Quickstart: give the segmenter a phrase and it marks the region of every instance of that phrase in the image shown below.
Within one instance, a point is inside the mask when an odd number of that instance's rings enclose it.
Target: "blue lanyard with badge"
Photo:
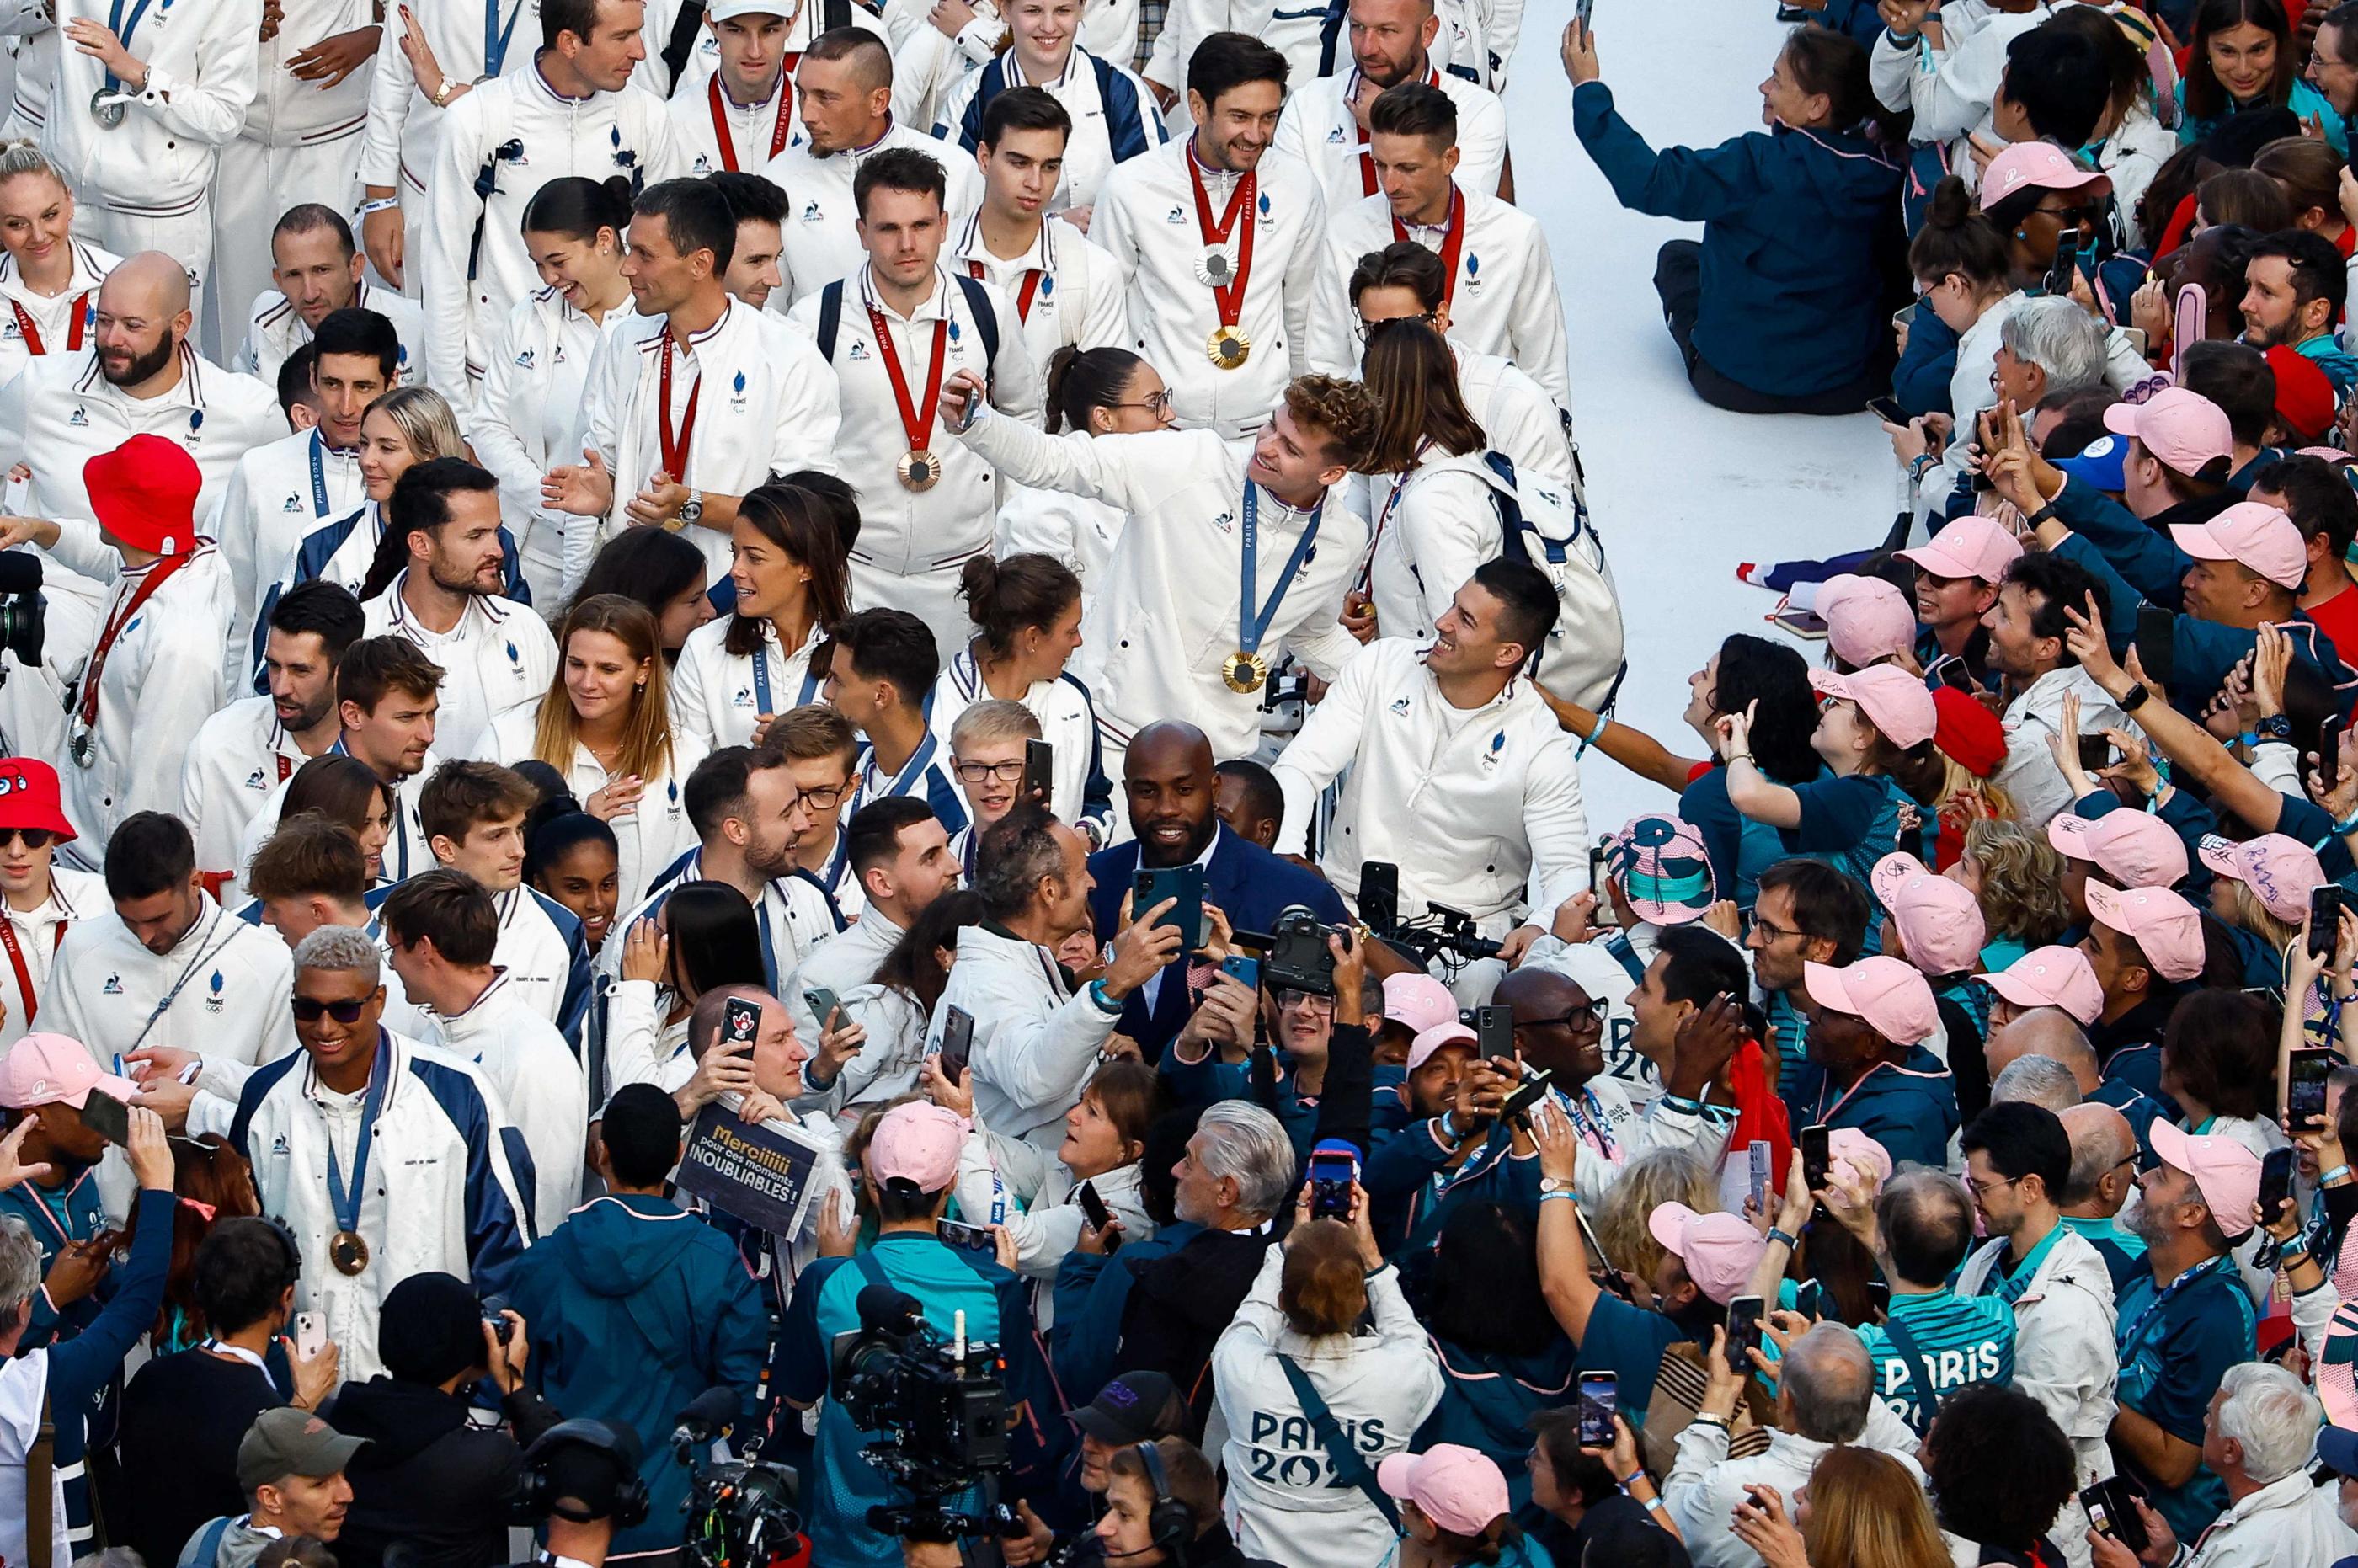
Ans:
[[[2119,1400],[2132,1405],[2150,1391],[2158,1371],[2142,1355],[2144,1333],[2164,1305],[2183,1289],[2217,1272],[2234,1260],[2224,1256],[2212,1258],[2187,1271],[2160,1290],[2118,1336]]]
[[[1266,601],[1256,610],[1259,486],[1248,480],[1242,504],[1240,580],[1239,646],[1222,665],[1223,682],[1233,691],[1245,695],[1260,689],[1268,679],[1269,660],[1258,651],[1287,592],[1314,547],[1323,514],[1323,500],[1311,512],[1303,532]]]
[[[123,124],[127,114],[127,103],[122,95],[124,84],[109,70],[104,74],[103,84],[90,101],[90,110],[94,122],[103,129],[112,129]],[[135,30],[148,9],[151,0],[139,0],[125,21],[124,0],[111,0],[108,27],[121,47],[127,52]]]
[[[875,792],[874,782],[877,778],[873,747],[870,748],[863,769],[861,801],[863,805],[904,795],[930,762],[937,748],[937,739],[930,730],[909,761],[892,781],[889,788],[881,794]]]
[[[479,82],[494,79],[502,74],[503,60],[518,19],[525,7],[524,0],[516,0],[503,27],[499,23],[497,0],[485,0],[484,34],[484,74],[477,79]]]

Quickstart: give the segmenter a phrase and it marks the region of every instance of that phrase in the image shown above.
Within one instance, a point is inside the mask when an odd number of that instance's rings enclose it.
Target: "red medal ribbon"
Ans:
[[[936,321],[931,363],[922,412],[914,405],[886,317],[874,304],[867,307],[873,334],[889,377],[911,451],[927,449],[927,438],[935,426],[945,367],[947,317]]]
[[[44,356],[47,351],[36,325],[21,304],[11,299],[10,306],[30,353],[36,356]],[[70,309],[68,344],[70,351],[79,351],[82,345],[89,290],[74,298]]]
[[[722,167],[728,171],[736,172],[740,170],[734,149],[732,133],[726,115],[719,76],[717,71],[708,83],[708,106]],[[778,105],[773,129],[769,157],[775,159],[790,135],[792,93],[791,69],[789,65],[782,73],[778,90]]]
[[[11,918],[0,914],[0,946],[4,946],[13,969],[25,1007],[24,1022],[28,1026],[34,1022],[38,1003],[31,976]],[[52,956],[61,945],[70,920],[60,920],[54,929]]]
[[[1044,275],[1044,269],[1026,269],[1020,289],[1018,301],[1019,319],[1028,325],[1028,317],[1041,279]],[[985,267],[982,263],[969,259],[966,264],[970,276],[975,279],[987,281]]]
[[[76,712],[86,730],[96,723],[103,670],[115,641],[146,602],[172,575],[195,557],[196,551],[167,557],[157,562],[125,603],[106,622],[85,667],[78,697]]]
[[[1354,116],[1363,196],[1375,195],[1379,188],[1370,149],[1370,133],[1365,125],[1357,124]],[[1429,68],[1426,84],[1436,87],[1441,86],[1441,73],[1437,68]],[[1359,79],[1356,68],[1351,80],[1354,97]]]
[[[1465,237],[1465,203],[1463,194],[1453,183],[1452,200],[1445,223],[1444,243],[1439,255],[1445,274],[1443,309],[1447,310],[1452,303]],[[1407,241],[1410,237],[1406,227],[1396,215],[1391,222],[1395,241]]]
[[[1257,172],[1243,173],[1223,215],[1216,227],[1199,162],[1191,145],[1185,160],[1190,175],[1199,230],[1206,245],[1225,244],[1242,214],[1243,223],[1235,276],[1230,284],[1213,289],[1221,326],[1234,328],[1238,322],[1252,264],[1255,227],[1252,215],[1257,191]]]
[[[701,371],[690,391],[676,434],[671,424],[674,339],[668,327],[665,333],[659,378],[658,432],[663,471],[672,482],[684,482],[687,452],[697,418],[701,385]]]

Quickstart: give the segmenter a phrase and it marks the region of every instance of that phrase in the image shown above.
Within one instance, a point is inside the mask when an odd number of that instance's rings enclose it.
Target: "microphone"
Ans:
[[[922,1305],[914,1297],[888,1283],[877,1282],[863,1286],[855,1297],[855,1307],[858,1318],[864,1329],[905,1335],[922,1321]]]
[[[735,1419],[740,1409],[740,1395],[734,1388],[718,1385],[698,1395],[678,1415],[670,1442],[675,1452],[684,1464],[690,1450],[712,1443]]]

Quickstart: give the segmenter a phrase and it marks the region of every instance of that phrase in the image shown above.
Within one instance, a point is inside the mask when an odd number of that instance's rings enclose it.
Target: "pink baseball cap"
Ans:
[[[2072,946],[2047,946],[2029,951],[2001,971],[1976,976],[2000,997],[2018,1008],[2054,1007],[2066,1012],[2084,1027],[2093,1024],[2102,1012],[2104,1002],[2102,988],[2085,955]]]
[[[1463,1444],[1437,1444],[1420,1454],[1398,1453],[1381,1461],[1377,1470],[1378,1484],[1392,1498],[1412,1502],[1440,1528],[1460,1535],[1479,1536],[1512,1508],[1506,1479],[1497,1464],[1485,1454]]]
[[[2141,404],[2117,403],[2104,410],[2104,424],[2112,433],[2134,438],[2157,460],[2183,477],[2196,477],[2212,462],[2233,457],[2233,434],[2227,416],[2216,404],[2200,395],[2180,387],[2170,387]]]
[[[126,1078],[103,1072],[81,1043],[59,1033],[32,1033],[22,1036],[0,1060],[0,1106],[21,1110],[59,1102],[81,1110],[93,1088],[128,1104],[135,1099],[138,1087]]]
[[[1412,1035],[1420,1035],[1444,1023],[1457,1022],[1459,1010],[1449,989],[1429,974],[1413,972],[1388,976],[1382,983],[1384,1018],[1409,1029]]]
[[[924,1102],[910,1102],[894,1107],[881,1119],[868,1149],[868,1159],[877,1181],[903,1180],[914,1184],[922,1194],[938,1193],[952,1185],[968,1129],[966,1120],[945,1108]]]
[[[2269,833],[2239,844],[2218,835],[2204,835],[2197,850],[2201,862],[2218,874],[2247,884],[2266,912],[2297,927],[2307,916],[2311,893],[2327,881],[2317,854],[2288,835]]]
[[[1891,1178],[1896,1165],[1887,1148],[1877,1140],[1855,1128],[1837,1128],[1830,1130],[1828,1143],[1830,1159],[1835,1162],[1847,1162],[1873,1174],[1878,1186]]]
[[[1926,974],[1949,975],[1965,971],[1977,962],[1986,937],[1986,922],[1975,896],[1960,883],[1935,873],[1914,856],[1901,852],[1886,856],[1873,867],[1869,880],[1876,896],[1888,913],[1910,962]]]
[[[1936,1000],[1923,974],[1909,963],[1885,955],[1861,958],[1843,968],[1805,960],[1803,982],[1809,998],[1818,1006],[1861,1018],[1886,1039],[1897,1044],[1914,1045],[1930,1038],[1939,1029]]]
[[[1692,1280],[1706,1297],[1723,1305],[1743,1292],[1766,1247],[1766,1238],[1740,1216],[1725,1213],[1701,1213],[1676,1202],[1658,1206],[1648,1218],[1649,1234],[1668,1252],[1679,1258]]]
[[[1810,671],[1812,688],[1826,696],[1853,701],[1891,744],[1905,751],[1932,738],[1938,727],[1938,709],[1922,679],[1891,665],[1871,665],[1844,676],[1823,668]]]
[[[2074,190],[2099,184],[2111,189],[2108,176],[2083,168],[2061,149],[2042,140],[2010,144],[1994,157],[1981,176],[1976,204],[1985,209],[2009,194],[2027,187],[2056,190]]]
[[[2120,892],[2092,881],[2086,889],[2086,900],[2093,918],[2136,941],[2153,968],[2168,980],[2185,982],[2202,971],[2205,950],[2198,912],[2186,899],[2166,887],[2137,887]]]
[[[1913,648],[1917,622],[1912,603],[1894,584],[1882,578],[1841,573],[1823,581],[1814,600],[1814,611],[1826,622],[1828,645],[1839,658],[1856,667]]]
[[[2184,553],[2198,559],[2234,561],[2261,577],[2289,589],[2299,589],[2305,580],[2308,567],[2305,545],[2298,529],[2283,511],[2258,502],[2243,502],[2225,509],[2205,523],[2170,524],[2171,541]]]
[[[2234,1139],[2223,1135],[2195,1135],[2165,1119],[2156,1119],[2149,1133],[2155,1154],[2166,1164],[2187,1173],[2193,1181],[2220,1230],[2232,1238],[2251,1231],[2251,1215],[2259,1195],[2262,1163],[2260,1157]]]
[[[1947,579],[1974,578],[1995,585],[2002,580],[2008,566],[2023,553],[2022,546],[2005,527],[1990,518],[1969,514],[1949,523],[1922,547],[1896,553],[1927,573]]]
[[[1449,1021],[1421,1031],[1414,1036],[1404,1065],[1412,1072],[1421,1067],[1440,1049],[1454,1044],[1462,1044],[1478,1053],[1478,1037],[1475,1031],[1459,1022],[1453,1013]]]
[[[2186,878],[2190,868],[2182,838],[2160,817],[2140,811],[2122,809],[2091,819],[2067,812],[2049,819],[2048,835],[2051,846],[2067,857],[2093,863],[2122,886],[2169,886]]]

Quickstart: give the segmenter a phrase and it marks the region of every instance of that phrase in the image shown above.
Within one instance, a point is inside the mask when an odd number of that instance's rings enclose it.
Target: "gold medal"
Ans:
[[[938,482],[942,471],[940,459],[928,449],[914,449],[906,453],[894,466],[900,482],[909,491],[920,492],[929,490]]]
[[[1231,690],[1240,693],[1250,693],[1261,688],[1269,676],[1269,665],[1265,657],[1258,653],[1239,650],[1223,662],[1222,672],[1223,680]]]
[[[1250,341],[1239,327],[1224,323],[1210,334],[1206,345],[1207,356],[1216,366],[1223,370],[1234,370],[1246,364],[1250,353]]]
[[[370,1249],[365,1240],[353,1231],[339,1230],[330,1239],[329,1252],[330,1263],[341,1273],[349,1277],[357,1276],[364,1271],[370,1260]]]

